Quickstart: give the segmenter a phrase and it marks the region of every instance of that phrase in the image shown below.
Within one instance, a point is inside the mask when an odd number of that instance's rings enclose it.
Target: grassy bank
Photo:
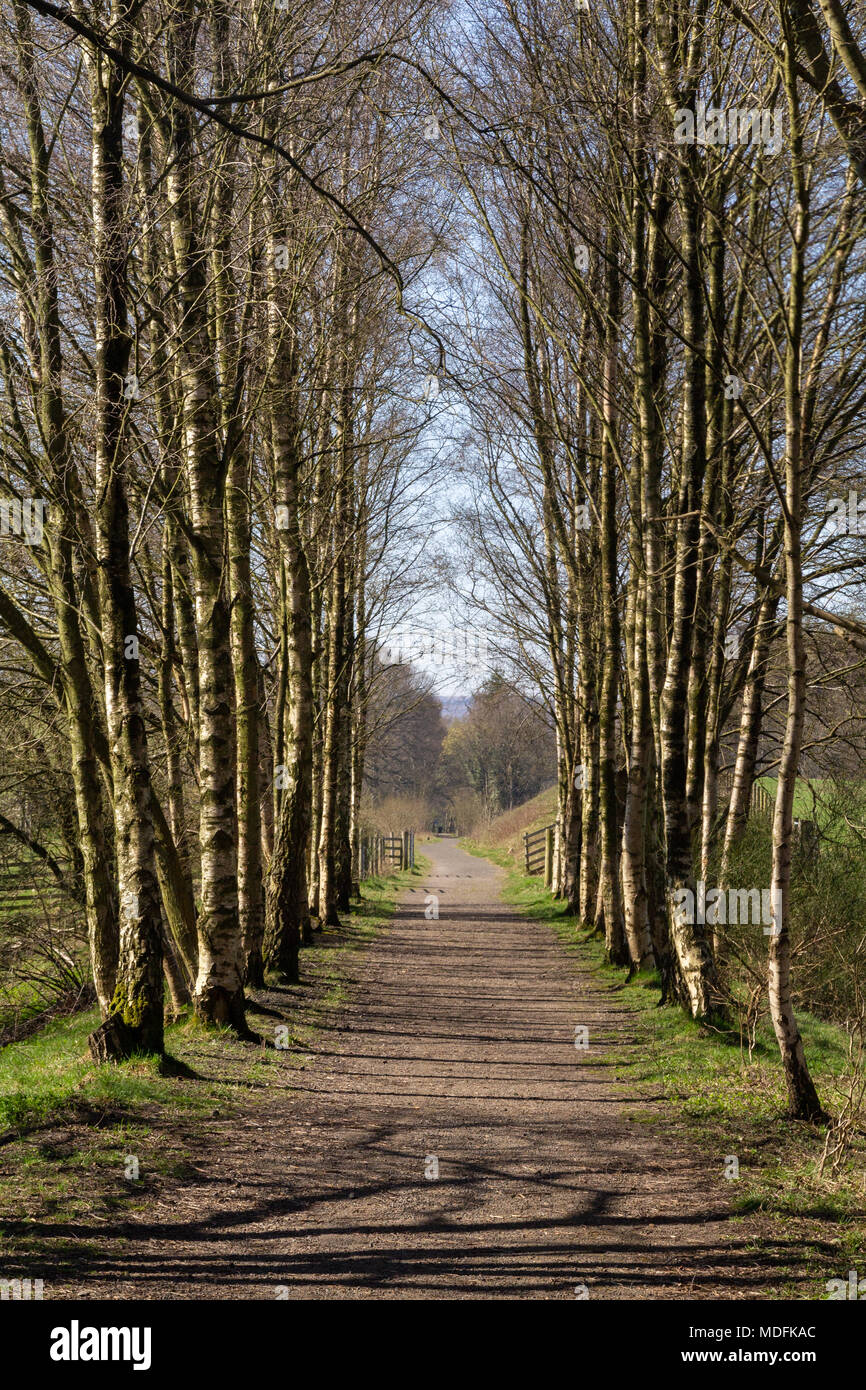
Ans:
[[[166,1029],[166,1061],[146,1057],[116,1066],[96,1067],[88,1057],[87,1036],[100,1022],[95,1008],[53,1021],[37,1034],[0,1050],[0,1237],[4,1249],[2,1275],[32,1272],[33,1256],[43,1257],[42,1274],[63,1269],[65,1260],[85,1259],[88,1246],[81,1233],[145,1207],[154,1194],[195,1174],[206,1147],[219,1142],[227,1119],[271,1102],[275,1093],[291,1092],[293,1071],[305,1067],[309,1050],[344,1001],[344,981],[352,954],[365,947],[392,915],[399,891],[422,876],[429,864],[420,858],[415,870],[368,880],[341,929],[324,932],[301,956],[302,984],[251,992],[248,1018],[260,1041],[240,1043],[228,1029],[205,1029],[189,1014]]]
[[[678,1008],[658,1008],[658,980],[652,975],[637,976],[627,983],[624,971],[605,965],[602,945],[543,886],[540,879],[517,871],[507,845],[465,839],[463,848],[508,870],[503,898],[530,918],[547,923],[579,965],[607,984],[629,1016],[630,1045],[606,1049],[616,1062],[616,1080],[629,1086],[629,1119],[699,1145],[724,1175],[730,1156],[738,1159],[739,1177],[731,1180],[732,1205],[741,1214],[757,1214],[776,1238],[791,1240],[793,1268],[814,1273],[814,1298],[826,1297],[825,1280],[845,1276],[852,1267],[866,1274],[866,1118],[861,1114],[851,1147],[834,1173],[826,1163],[820,1172],[827,1131],[785,1119],[785,1081],[770,1021],[764,1013],[750,1039],[737,1029],[710,1032],[698,1026]],[[844,1030],[805,1014],[799,1016],[806,1051],[821,1098],[831,1114],[840,1114],[848,1081],[848,1038]]]

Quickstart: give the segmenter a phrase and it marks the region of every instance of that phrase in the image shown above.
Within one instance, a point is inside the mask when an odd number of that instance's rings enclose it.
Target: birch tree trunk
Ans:
[[[661,775],[667,888],[674,967],[673,990],[695,1019],[708,1019],[720,1010],[720,988],[706,928],[698,919],[701,914],[674,908],[683,892],[696,899],[687,788],[687,703],[699,550],[699,518],[706,463],[706,413],[704,289],[700,261],[701,212],[698,189],[700,153],[692,146],[682,147],[679,163],[680,252],[683,278],[683,374],[679,481],[671,627],[666,673],[660,701]],[[675,89],[673,20],[662,25],[662,62],[669,108],[695,97],[694,80],[701,37],[693,39],[686,64],[690,86],[685,92]],[[700,32],[700,17],[695,18],[695,32]]]
[[[267,278],[268,387],[266,400],[274,478],[274,501],[277,511],[282,593],[281,678],[288,695],[288,721],[281,720],[277,753],[280,775],[274,845],[266,891],[265,957],[267,965],[282,980],[292,983],[299,981],[299,947],[311,934],[308,869],[312,821],[314,701],[311,581],[301,522],[301,444],[296,402],[297,361],[291,309],[294,287],[277,264],[277,249],[292,231],[279,220],[277,188],[268,186],[264,203],[268,219]],[[271,165],[266,172],[273,178]]]
[[[802,425],[801,368],[806,255],[809,236],[809,198],[794,58],[789,33],[785,48],[784,67],[791,136],[791,164],[796,203],[792,235],[785,363],[785,407],[786,435],[784,533],[786,592],[787,719],[779,769],[773,826],[772,880],[773,921],[769,941],[768,983],[770,1012],[784,1067],[791,1114],[797,1118],[817,1122],[825,1117],[808,1068],[792,1000],[790,929],[790,889],[794,802],[806,701],[805,653],[803,639],[803,588],[801,538],[802,516]]]
[[[255,988],[264,987],[263,945],[265,925],[265,910],[263,880],[261,806],[259,791],[259,699],[258,680],[259,662],[254,639],[254,621],[250,551],[251,537],[246,452],[240,445],[234,451],[227,492],[227,520],[230,562],[232,667],[234,675],[237,752],[238,878],[238,904],[246,983]]]
[[[112,778],[120,915],[120,934],[117,976],[108,1016],[88,1040],[92,1054],[101,1061],[163,1051],[162,921],[155,860],[149,758],[141,698],[137,613],[129,560],[129,516],[125,485],[125,414],[130,402],[124,396],[131,342],[128,324],[126,277],[129,247],[125,225],[122,134],[124,77],[110,59],[88,45],[85,49],[90,76],[92,132],[92,206],[94,246],[96,418],[96,534],[108,739]],[[123,3],[111,13],[119,45],[128,44],[128,10]]]
[[[204,1022],[229,1024],[242,1036],[248,1036],[243,993],[243,958],[237,895],[237,822],[235,804],[234,696],[232,678],[228,578],[224,512],[226,461],[220,445],[218,422],[219,391],[208,324],[207,257],[199,242],[193,192],[195,173],[192,124],[189,109],[177,102],[172,105],[168,184],[171,239],[181,307],[178,350],[182,377],[182,431],[188,482],[195,618],[198,647],[201,895],[198,923],[199,961],[194,997],[195,1011]],[[180,86],[191,86],[196,18],[186,0],[176,9],[170,31],[170,72]]]
[[[615,237],[609,234],[605,270],[605,335],[602,398],[604,429],[601,446],[601,601],[603,641],[601,688],[599,706],[600,879],[603,908],[606,959],[612,964],[627,964],[629,957],[624,928],[618,859],[616,776],[616,713],[620,655],[620,628],[617,591],[617,531],[614,445],[617,415],[616,404],[618,339],[620,306],[618,251]]]

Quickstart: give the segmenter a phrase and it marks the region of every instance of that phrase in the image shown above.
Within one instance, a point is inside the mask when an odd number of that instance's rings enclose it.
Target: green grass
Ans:
[[[793,813],[795,818],[815,821],[822,836],[838,839],[843,843],[859,843],[845,822],[842,805],[862,822],[866,819],[866,786],[860,781],[839,781],[829,778],[807,778],[799,777],[795,787]],[[756,778],[756,782],[774,802],[778,779],[772,775]]]
[[[502,868],[514,873],[515,877],[522,877],[514,868],[513,856],[510,850],[501,846],[487,845],[476,839],[469,837],[458,840],[459,846],[477,857],[484,858]],[[528,884],[533,880],[527,879]]]
[[[832,784],[826,779],[816,779],[798,778],[795,786],[793,814],[795,818],[813,819],[816,815],[816,805],[820,806],[822,792],[830,788]],[[777,779],[774,775],[755,778],[756,785],[761,787],[774,802],[776,794]],[[818,818],[820,822],[820,808]]]
[[[160,1081],[153,1062],[132,1063],[121,1067],[95,1068],[89,1058],[86,1038],[99,1024],[99,1011],[93,1009],[51,1023],[31,1038],[9,1045],[0,1054],[0,1134],[10,1130],[21,1132],[41,1124],[68,1106],[84,1102],[95,1105],[117,1102],[130,1104],[151,1099],[158,1093]],[[170,1051],[179,1031],[177,1026],[167,1030],[167,1046]]]

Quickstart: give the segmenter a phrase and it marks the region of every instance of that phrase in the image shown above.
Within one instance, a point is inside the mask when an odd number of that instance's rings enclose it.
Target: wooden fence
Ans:
[[[524,872],[529,875],[543,874],[545,886],[551,887],[553,880],[556,822],[532,832],[524,832]],[[749,814],[772,822],[775,810],[775,796],[756,780],[752,787]],[[794,819],[794,835],[811,858],[819,854],[820,836],[817,823],[811,820]],[[719,795],[730,799],[733,779],[731,772],[720,776]]]
[[[360,854],[359,876],[361,880],[415,866],[415,832],[411,830],[403,830],[396,834],[385,835],[377,833],[371,833],[361,837]]]
[[[523,833],[525,873],[530,874],[543,874],[545,885],[549,887],[552,882],[555,833],[555,824],[551,824],[536,831]]]
[[[805,818],[794,818],[793,823],[794,839],[809,858],[816,858],[820,850],[820,834],[817,821]],[[772,823],[775,813],[775,795],[769,792],[755,781],[752,788],[750,807],[750,815],[758,816]]]
[[[763,786],[756,782],[752,786],[750,809],[750,813],[772,820],[774,814],[775,800],[766,790]]]
[[[760,818],[772,824],[775,813],[775,791],[769,791],[756,780],[752,786],[748,816]],[[820,849],[820,833],[818,823],[814,820],[803,818],[795,818],[793,824],[794,835],[804,851],[811,857],[817,856]],[[719,793],[720,809],[725,809],[730,800],[733,787],[733,773],[729,771],[719,776]]]

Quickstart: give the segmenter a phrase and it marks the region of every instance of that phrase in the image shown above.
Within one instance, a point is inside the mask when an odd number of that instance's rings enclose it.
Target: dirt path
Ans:
[[[445,841],[424,847],[435,867],[423,887],[406,893],[393,923],[366,952],[352,958],[346,1005],[333,1032],[320,1034],[313,1060],[270,1105],[201,1156],[201,1179],[148,1206],[138,1223],[124,1223],[122,1248],[105,1232],[80,1278],[52,1296],[273,1299],[282,1285],[290,1297],[573,1298],[583,1284],[588,1298],[756,1298],[780,1279],[793,1249],[755,1250],[751,1221],[732,1223],[720,1157],[675,1151],[649,1126],[628,1120],[629,1102],[645,1111],[649,1101],[613,1084],[602,1038],[628,1039],[628,1019],[608,985],[585,973],[545,926],[523,920],[499,902],[500,871]],[[425,894],[438,895],[440,919],[424,919]],[[589,1028],[590,1052],[574,1049],[577,1025]]]

